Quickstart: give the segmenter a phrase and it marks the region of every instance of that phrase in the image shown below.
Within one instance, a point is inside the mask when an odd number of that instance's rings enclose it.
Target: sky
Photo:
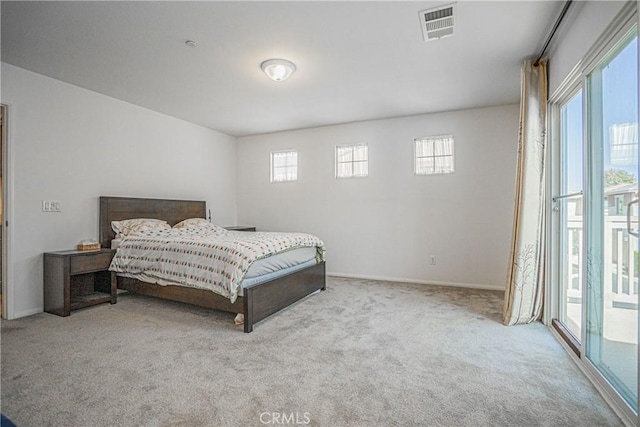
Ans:
[[[603,115],[602,113],[604,146],[604,170],[611,169],[623,169],[638,178],[638,165],[612,165],[610,153],[610,126],[614,124],[637,123],[638,119],[638,40],[637,35],[607,66],[602,69]],[[582,177],[582,90],[564,107],[565,118],[564,122],[567,142],[567,158],[566,191],[571,192],[583,190]]]

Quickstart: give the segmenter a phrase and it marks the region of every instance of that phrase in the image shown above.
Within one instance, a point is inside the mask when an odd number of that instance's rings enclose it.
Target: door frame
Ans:
[[[14,188],[13,184],[14,180],[13,172],[14,158],[11,143],[14,138],[14,129],[12,117],[15,115],[15,104],[9,101],[3,100],[0,103],[4,109],[3,122],[4,143],[2,147],[2,193],[3,197],[2,210],[2,220],[4,223],[2,242],[2,319],[15,319],[14,298],[14,280],[13,271],[12,254],[10,249],[14,247],[13,242],[13,224]]]
[[[590,96],[586,78],[616,46],[621,43],[624,37],[639,20],[637,2],[630,1],[626,3],[618,14],[558,88],[549,98],[549,112],[547,125],[550,132],[552,144],[557,144],[559,125],[559,116],[560,102],[569,98],[568,92],[575,90],[576,85],[582,85],[583,93],[583,144],[585,144],[584,159],[586,166],[587,152],[590,142],[590,137],[587,128],[589,124],[589,112],[586,104]],[[550,225],[546,227],[548,240],[547,253],[549,253],[546,274],[552,280],[547,280],[545,286],[546,295],[543,322],[549,326],[550,330],[576,362],[578,366],[617,414],[628,425],[639,425],[640,413],[634,414],[632,409],[586,356],[586,351],[576,356],[560,334],[552,327],[552,319],[558,315],[558,284],[553,282],[558,266],[555,257],[559,248],[553,244],[554,237],[553,232],[558,230],[553,224],[551,197],[547,197],[546,207]],[[551,195],[560,188],[556,182],[561,161],[554,152],[553,146],[548,152],[549,170],[547,177],[547,194]],[[583,294],[583,324],[581,341],[584,346],[585,340],[585,325],[587,305],[585,295]],[[582,269],[586,268],[586,251],[583,252]],[[583,245],[588,245],[588,236],[584,235]],[[588,214],[586,208],[583,212],[585,224]],[[588,174],[588,168],[584,167],[584,174]],[[587,287],[583,285],[583,292],[586,292]],[[585,200],[588,198],[585,190]]]
[[[579,68],[577,66],[548,100],[548,116],[547,125],[549,130],[550,144],[547,153],[547,160],[549,167],[549,172],[546,177],[546,189],[549,201],[546,205],[546,211],[549,226],[547,228],[548,253],[554,255],[547,257],[546,270],[545,292],[547,296],[545,301],[543,315],[543,323],[556,329],[558,333],[576,355],[580,358],[584,339],[584,328],[578,338],[579,342],[574,339],[566,326],[559,322],[563,302],[560,298],[560,290],[564,285],[561,281],[561,267],[558,257],[562,252],[563,248],[560,236],[560,229],[563,218],[560,211],[554,211],[553,197],[561,194],[562,183],[560,178],[565,154],[562,144],[561,113],[562,106],[569,102],[582,90],[583,100],[583,109],[585,102],[584,82]],[[586,156],[585,121],[583,120],[582,138],[583,150],[583,174],[588,173],[585,164]],[[584,207],[584,193],[582,199],[583,207],[582,211],[583,225],[587,221],[587,213]],[[582,271],[581,277],[585,277],[585,258],[580,263]],[[583,297],[582,312],[582,319],[585,318]],[[586,175],[582,180],[586,182]]]

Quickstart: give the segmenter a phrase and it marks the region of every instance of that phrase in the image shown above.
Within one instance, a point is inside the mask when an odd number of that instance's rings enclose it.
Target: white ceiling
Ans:
[[[551,1],[459,1],[455,36],[428,43],[423,40],[417,12],[450,2],[406,1],[378,2],[68,2],[1,2],[1,58],[4,62],[236,136],[240,136],[366,120],[519,102],[520,63],[539,51],[564,2]],[[288,81],[279,83],[269,80],[260,69],[261,62],[270,58],[286,58],[297,64],[297,71]],[[198,48],[186,47],[185,40],[197,40]]]

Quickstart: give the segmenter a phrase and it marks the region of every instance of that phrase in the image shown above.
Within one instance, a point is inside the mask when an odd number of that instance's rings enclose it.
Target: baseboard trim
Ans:
[[[390,282],[411,283],[429,285],[452,287],[468,288],[475,289],[498,291],[505,291],[504,287],[500,287],[488,285],[467,283],[466,283],[435,281],[429,280],[429,281],[406,278],[401,278],[378,276],[361,275],[335,272],[327,272],[327,276],[347,278],[358,279],[383,281]]]
[[[35,309],[26,310],[18,312],[14,312],[14,316],[10,319],[6,320],[11,320],[20,318],[30,316],[41,313],[43,313],[43,308],[33,308]]]

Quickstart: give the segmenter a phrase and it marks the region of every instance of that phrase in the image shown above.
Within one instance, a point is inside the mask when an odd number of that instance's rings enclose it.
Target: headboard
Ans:
[[[174,200],[116,197],[108,197],[100,196],[99,238],[102,247],[111,248],[111,240],[116,236],[111,227],[111,221],[138,218],[152,218],[165,220],[172,226],[183,220],[190,218],[206,218],[206,201],[198,201]]]

